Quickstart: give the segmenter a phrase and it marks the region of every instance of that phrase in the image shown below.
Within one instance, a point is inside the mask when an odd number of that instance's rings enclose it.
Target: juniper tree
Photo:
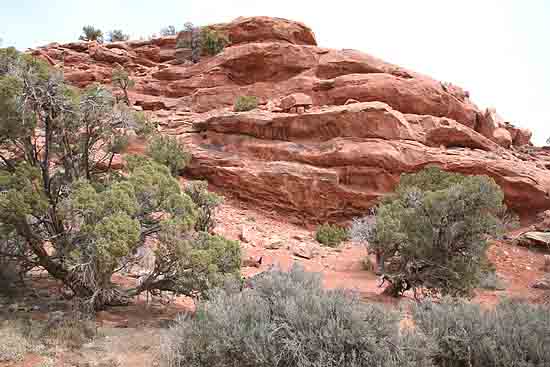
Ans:
[[[369,248],[391,261],[392,266],[384,273],[391,283],[389,290],[393,295],[397,295],[409,289],[426,292],[433,295],[438,294],[457,296],[467,296],[479,282],[480,276],[487,262],[486,253],[488,236],[497,234],[501,228],[499,214],[504,212],[503,193],[493,180],[485,176],[466,176],[454,173],[447,173],[433,166],[415,174],[404,174],[395,194],[388,197],[377,208],[376,213],[371,219],[356,223],[368,227],[359,232],[369,241]]]
[[[100,29],[96,29],[96,28],[90,25],[86,25],[88,26],[84,26],[82,30],[83,32],[79,39],[83,41],[96,41],[100,43],[104,42],[103,41],[103,33]]]
[[[65,84],[62,75],[34,58],[11,49],[0,50],[0,191],[0,250],[7,250],[2,255],[28,266],[39,266],[60,281],[78,297],[97,309],[107,305],[126,303],[129,298],[142,292],[165,290],[193,296],[237,273],[240,263],[239,244],[220,237],[194,232],[198,209],[189,196],[184,193],[168,168],[149,158],[132,158],[122,174],[109,169],[114,156],[120,153],[130,134],[149,130],[145,120],[125,106],[116,104],[111,94],[101,86],[94,85],[81,92]],[[112,283],[111,276],[136,260],[137,249],[145,245],[155,248],[155,264],[135,288],[123,288]]]

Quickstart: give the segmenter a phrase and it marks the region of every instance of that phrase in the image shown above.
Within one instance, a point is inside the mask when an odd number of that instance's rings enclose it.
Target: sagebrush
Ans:
[[[547,307],[507,300],[501,302],[494,308],[483,309],[480,305],[445,298],[440,304],[428,302],[413,306],[413,315],[417,334],[427,339],[427,351],[436,366],[447,367],[484,367],[488,366],[501,367],[519,366],[526,367],[537,367],[550,366],[550,311]]]
[[[228,366],[251,367],[262,366],[299,367],[418,366],[428,366],[426,358],[417,348],[406,352],[400,348],[398,314],[376,305],[362,303],[355,297],[340,290],[323,290],[319,274],[305,273],[300,267],[293,267],[289,273],[276,270],[263,273],[252,281],[241,292],[239,284],[227,284],[225,288],[211,293],[208,301],[199,304],[194,318],[180,317],[176,324],[163,338],[161,359],[165,367],[224,367]]]
[[[505,290],[507,286],[505,281],[503,281],[493,270],[492,272],[486,272],[481,274],[480,279],[479,287],[483,289],[494,290]]]

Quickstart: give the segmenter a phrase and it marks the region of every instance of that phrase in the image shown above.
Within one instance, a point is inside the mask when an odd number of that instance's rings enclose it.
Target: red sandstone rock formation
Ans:
[[[225,34],[231,43],[219,55],[203,58],[196,64],[176,60],[176,37],[164,37],[146,41],[135,41],[106,44],[79,42],[61,45],[53,44],[30,52],[63,69],[67,80],[81,88],[95,82],[109,84],[113,67],[121,65],[131,72],[137,84],[130,96],[135,105],[150,111],[159,122],[164,133],[178,135],[186,142],[194,157],[189,172],[243,198],[271,208],[276,208],[308,221],[338,220],[361,214],[397,185],[401,173],[416,171],[428,165],[437,165],[448,171],[490,175],[503,188],[508,205],[521,213],[535,212],[550,208],[550,155],[544,152],[534,155],[522,147],[530,145],[531,132],[515,127],[498,116],[494,110],[482,111],[469,100],[470,93],[454,85],[440,82],[358,51],[325,49],[317,46],[314,34],[303,24],[276,18],[256,17],[238,19],[230,23],[213,25],[216,30]],[[285,112],[280,106],[283,99],[293,93],[314,106],[298,114]],[[259,98],[260,108],[249,112],[235,113],[229,109],[240,95],[253,95]]]

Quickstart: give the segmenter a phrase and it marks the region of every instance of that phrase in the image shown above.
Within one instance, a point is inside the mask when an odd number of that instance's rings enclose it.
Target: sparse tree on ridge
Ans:
[[[118,29],[117,30],[113,30],[108,33],[108,41],[111,42],[119,42],[128,41],[130,37],[129,35],[124,33],[122,30]]]
[[[101,30],[94,27],[90,25],[86,25],[88,26],[84,26],[82,30],[83,32],[79,39],[83,41],[96,41],[100,43],[104,42],[103,41],[103,34]]]
[[[172,25],[170,25],[166,27],[161,29],[160,34],[162,36],[172,36],[176,35],[176,28]]]

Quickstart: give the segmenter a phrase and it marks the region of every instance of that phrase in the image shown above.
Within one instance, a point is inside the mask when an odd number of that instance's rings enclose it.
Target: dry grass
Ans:
[[[12,325],[8,324],[9,325],[3,325],[0,329],[0,362],[15,362],[20,361],[27,352],[29,345],[28,341],[22,334],[19,330]]]
[[[76,318],[68,318],[58,323],[45,328],[42,335],[45,342],[49,345],[59,347],[64,347],[72,349],[79,349],[86,343],[91,341],[97,337],[97,328],[95,322],[90,320],[80,320]]]
[[[28,353],[39,353],[44,351],[45,349],[44,345],[34,338],[33,333],[34,331],[29,320],[9,320],[0,323],[0,362],[15,362],[19,361]]]

